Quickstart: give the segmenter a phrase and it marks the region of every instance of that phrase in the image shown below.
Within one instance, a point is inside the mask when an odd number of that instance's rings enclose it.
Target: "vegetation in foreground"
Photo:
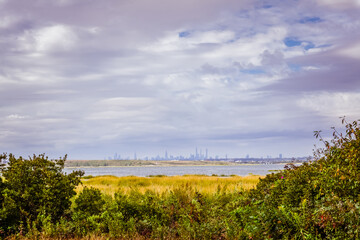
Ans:
[[[70,208],[69,200],[74,194],[75,187],[80,181],[81,171],[66,176],[62,172],[63,160],[50,161],[42,155],[29,160],[2,155],[1,159],[9,159],[9,164],[1,170],[4,178],[0,183],[1,194],[0,229],[2,237],[16,238],[22,236],[29,238],[87,238],[140,239],[359,239],[360,220],[360,130],[357,121],[348,124],[343,118],[347,130],[343,135],[334,130],[333,140],[329,142],[322,139],[320,133],[315,133],[325,145],[324,149],[317,150],[314,162],[304,164],[298,167],[290,165],[280,172],[270,174],[260,180],[255,189],[247,190],[234,189],[230,191],[221,186],[214,192],[200,192],[189,184],[176,186],[172,189],[159,192],[152,190],[142,192],[135,188],[124,192],[121,187],[113,196],[103,193],[98,189],[91,187],[84,187],[75,197]]]

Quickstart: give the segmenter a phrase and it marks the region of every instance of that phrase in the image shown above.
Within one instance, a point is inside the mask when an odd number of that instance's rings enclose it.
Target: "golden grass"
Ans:
[[[206,194],[215,193],[219,188],[224,189],[225,187],[227,192],[236,191],[247,190],[255,187],[259,180],[260,176],[253,175],[245,176],[239,176],[223,177],[213,176],[191,175],[186,175],[184,176],[174,176],[152,177],[142,177],[130,176],[126,177],[104,176],[100,176],[88,179],[83,179],[82,181],[83,185],[78,186],[77,191],[81,191],[85,186],[90,187],[94,187],[99,189],[106,194],[112,195],[119,190],[125,193],[127,193],[135,189],[142,193],[144,193],[149,190],[161,194],[182,185],[188,185],[200,192]]]

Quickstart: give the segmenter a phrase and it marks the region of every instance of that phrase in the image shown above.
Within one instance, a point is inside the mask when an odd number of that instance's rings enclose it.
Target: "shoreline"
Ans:
[[[219,164],[165,164],[148,164],[140,165],[142,164],[136,165],[96,165],[92,166],[86,165],[70,166],[66,166],[65,164],[65,168],[69,169],[84,168],[119,168],[140,167],[193,167],[214,166],[246,166],[267,165],[284,165],[289,164],[300,165],[303,163],[299,162],[290,163],[286,162],[279,162],[275,163],[239,163]]]

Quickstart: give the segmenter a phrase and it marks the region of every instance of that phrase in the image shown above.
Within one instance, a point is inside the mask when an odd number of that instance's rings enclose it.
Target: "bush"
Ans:
[[[75,200],[75,206],[73,216],[73,220],[75,224],[76,228],[76,233],[79,235],[85,235],[90,232],[101,232],[102,226],[101,222],[104,220],[101,217],[104,210],[105,201],[102,194],[99,189],[85,187],[79,194]]]
[[[2,232],[6,235],[19,230],[29,230],[27,226],[36,227],[40,228],[41,222],[38,218],[44,218],[48,216],[51,220],[54,223],[64,216],[71,204],[70,198],[76,194],[74,190],[76,186],[80,183],[80,177],[84,174],[80,170],[67,175],[62,172],[66,160],[66,156],[57,160],[49,160],[44,154],[33,157],[27,160],[21,157],[17,158],[11,154],[7,155],[3,154],[0,158],[7,160],[7,164],[1,170],[1,174],[4,179],[2,186],[2,196],[0,218],[0,224]]]
[[[99,215],[101,214],[103,207],[105,203],[105,200],[103,199],[101,191],[92,187],[90,188],[86,187],[79,193],[78,197],[75,200],[76,208],[75,206],[75,211],[84,216]]]
[[[316,150],[315,160],[297,167],[293,165],[288,165],[285,170],[278,173],[273,173],[260,180],[256,188],[249,193],[251,201],[246,205],[241,206],[233,212],[237,220],[249,237],[259,238],[290,239],[359,239],[360,227],[359,212],[360,190],[360,132],[357,120],[349,124],[343,119],[346,129],[346,134],[341,134],[334,129],[332,142],[323,141],[319,131],[314,133],[325,144],[325,148]]]

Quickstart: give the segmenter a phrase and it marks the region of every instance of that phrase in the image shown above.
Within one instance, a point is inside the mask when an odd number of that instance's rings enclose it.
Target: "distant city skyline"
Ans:
[[[158,154],[154,156],[144,155],[139,157],[135,151],[133,157],[119,154],[116,152],[113,157],[109,156],[104,158],[104,160],[216,160],[221,159],[240,158],[247,159],[254,158],[248,154],[244,156],[231,156],[231,157],[226,154],[224,156],[216,155],[210,155],[207,148],[204,149],[196,147],[194,152],[186,155],[181,155],[172,154],[165,150],[163,156],[162,154]],[[280,153],[279,152],[278,156],[273,157],[272,155],[266,155],[266,157],[260,156],[262,157],[254,157],[257,158],[272,159],[270,158],[282,159],[284,154]],[[291,157],[309,157],[307,156],[288,156]]]

